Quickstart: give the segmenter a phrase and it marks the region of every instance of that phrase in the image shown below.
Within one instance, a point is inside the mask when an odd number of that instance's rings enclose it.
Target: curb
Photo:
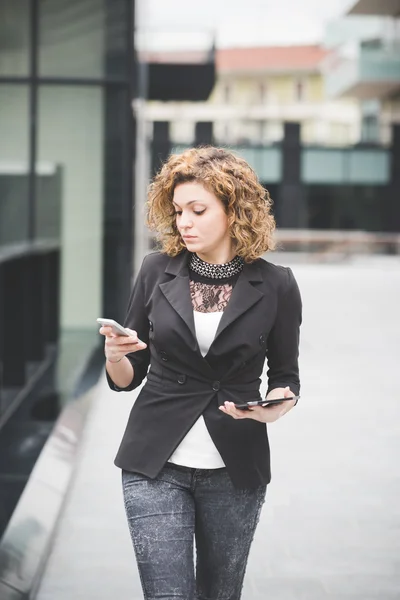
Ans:
[[[37,461],[0,542],[0,600],[27,600],[35,596],[50,550],[59,517],[65,501],[73,473],[83,430],[92,404],[95,386],[67,404],[56,421],[53,429]]]

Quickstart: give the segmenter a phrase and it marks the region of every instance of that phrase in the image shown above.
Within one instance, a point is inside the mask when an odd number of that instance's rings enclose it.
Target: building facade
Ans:
[[[338,22],[332,23],[325,42],[330,51],[323,66],[326,94],[332,101],[351,98],[359,103],[361,115],[361,125],[360,138],[364,143],[391,144],[392,125],[400,122],[400,1],[394,0],[389,2],[374,0],[358,0]]]
[[[197,121],[213,122],[213,137],[217,143],[234,144],[249,143],[268,144],[281,141],[283,137],[283,124],[287,121],[301,122],[301,142],[307,144],[319,144],[329,146],[343,146],[358,141],[360,134],[360,104],[354,99],[330,99],[326,96],[322,68],[323,62],[329,51],[320,46],[289,46],[285,47],[269,47],[218,49],[216,53],[216,84],[207,102],[193,103],[165,103],[149,102],[147,108],[148,121],[168,121],[171,125],[171,139],[177,143],[190,143],[194,138],[194,128]]]
[[[390,53],[377,48],[382,42],[364,39],[357,23],[357,28],[342,28],[336,42],[310,46],[217,49],[216,54],[216,84],[208,101],[196,103],[172,102],[147,102],[146,118],[153,131],[153,150],[166,157],[170,151],[180,152],[186,147],[199,143],[213,143],[233,149],[249,161],[272,196],[276,218],[280,230],[359,231],[391,234],[400,232],[398,177],[398,154],[399,134],[398,93],[400,81],[394,49],[397,43],[393,39]],[[338,40],[359,39],[362,50],[366,52],[355,66],[341,59],[342,46]],[[200,127],[209,134],[200,139],[198,133]],[[379,58],[380,66],[373,65]]]

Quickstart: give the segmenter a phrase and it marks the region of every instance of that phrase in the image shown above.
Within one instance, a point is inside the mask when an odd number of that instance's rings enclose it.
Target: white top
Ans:
[[[210,469],[224,467],[225,465],[220,454],[214,444],[206,426],[202,414],[192,427],[179,445],[169,459],[169,462],[184,466],[196,468]],[[194,311],[194,317],[197,340],[203,358],[207,353],[215,336],[223,312],[208,312],[206,313]]]

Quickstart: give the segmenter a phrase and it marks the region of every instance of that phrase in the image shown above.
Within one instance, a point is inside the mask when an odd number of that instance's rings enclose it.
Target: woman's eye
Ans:
[[[205,209],[204,209],[200,211],[194,211],[193,210],[194,214],[198,215],[202,215],[205,211]],[[180,216],[182,215],[182,211],[175,211],[174,216]]]

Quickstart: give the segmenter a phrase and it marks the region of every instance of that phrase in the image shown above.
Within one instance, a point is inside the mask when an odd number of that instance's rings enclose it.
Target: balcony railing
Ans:
[[[364,42],[347,44],[340,48],[337,53],[328,57],[324,64],[326,90],[329,97],[350,96],[355,96],[361,99],[379,98],[400,90],[400,42],[396,40],[371,40]]]

